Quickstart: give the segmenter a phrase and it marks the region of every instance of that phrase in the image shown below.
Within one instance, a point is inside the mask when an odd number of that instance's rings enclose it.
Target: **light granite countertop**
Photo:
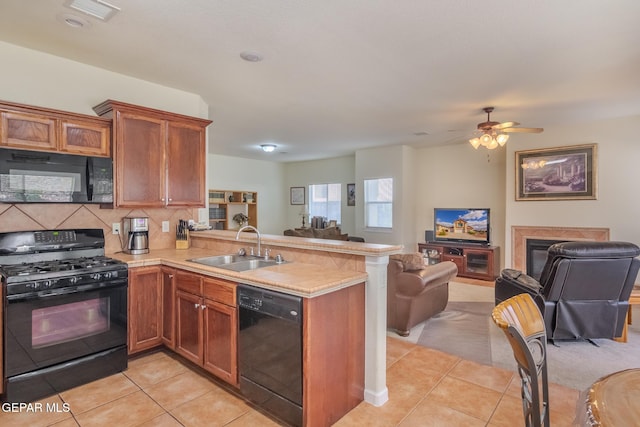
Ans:
[[[243,272],[238,272],[204,265],[188,261],[190,259],[225,254],[211,249],[191,248],[186,250],[168,249],[151,250],[149,254],[137,255],[130,255],[122,253],[109,254],[114,258],[126,262],[130,268],[159,265],[167,266],[205,275],[229,280],[238,283],[243,283],[307,298],[311,298],[367,281],[368,276],[365,272],[347,271],[336,269],[328,269],[323,266],[298,262],[293,262],[260,268]]]

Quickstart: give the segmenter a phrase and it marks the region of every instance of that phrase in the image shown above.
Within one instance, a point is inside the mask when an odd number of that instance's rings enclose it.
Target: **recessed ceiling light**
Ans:
[[[104,21],[108,20],[121,9],[102,0],[68,0],[65,4],[65,6],[94,17]]]
[[[275,144],[261,144],[260,146],[263,151],[269,153],[273,152],[275,150],[276,146]]]
[[[70,14],[61,14],[56,16],[58,21],[67,25],[73,28],[87,28],[91,27],[91,23],[84,19],[76,15]]]
[[[251,51],[244,51],[240,53],[240,57],[245,60],[251,62],[259,62],[263,60],[263,57],[259,53]]]
[[[414,132],[414,135],[417,136],[425,136],[430,134],[426,131],[417,131],[419,132]]]

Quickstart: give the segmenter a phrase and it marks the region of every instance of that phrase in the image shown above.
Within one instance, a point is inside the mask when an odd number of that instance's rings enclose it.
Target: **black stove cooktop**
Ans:
[[[0,233],[0,276],[7,286],[7,295],[11,294],[43,289],[52,289],[69,286],[97,284],[110,280],[120,280],[127,277],[127,263],[104,256],[104,237],[102,229],[76,229],[72,230],[46,230]]]
[[[7,277],[22,276],[27,276],[60,272],[81,273],[85,270],[96,270],[105,267],[119,266],[123,264],[122,262],[105,256],[97,256],[88,258],[83,257],[75,259],[54,260],[10,265],[0,267],[0,271]]]

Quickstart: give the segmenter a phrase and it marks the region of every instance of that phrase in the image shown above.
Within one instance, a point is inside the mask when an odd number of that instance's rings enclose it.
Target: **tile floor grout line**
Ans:
[[[441,384],[444,379],[455,366],[460,363],[461,359],[454,364],[452,368],[445,372],[435,383],[422,397],[402,419],[398,422],[397,426],[400,426],[412,413],[416,411],[417,408],[439,384]],[[407,354],[416,349],[415,348],[410,350]],[[452,407],[448,409],[453,409]]]

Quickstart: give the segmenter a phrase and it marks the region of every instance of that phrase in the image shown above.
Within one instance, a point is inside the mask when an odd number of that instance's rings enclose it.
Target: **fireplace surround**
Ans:
[[[521,271],[527,271],[527,261],[526,257],[527,247],[527,240],[572,241],[609,241],[609,228],[579,227],[556,227],[534,226],[511,226],[512,244],[512,268]]]

